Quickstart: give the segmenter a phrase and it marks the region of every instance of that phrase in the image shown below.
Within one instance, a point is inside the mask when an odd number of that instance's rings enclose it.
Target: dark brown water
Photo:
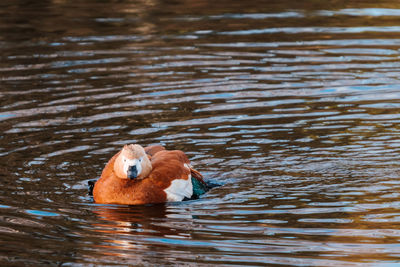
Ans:
[[[3,0],[0,4],[0,262],[2,266],[170,265],[217,265],[372,266],[399,266],[400,258],[400,5],[397,1],[224,1],[71,1],[53,0],[41,1]],[[87,195],[86,181],[98,177],[107,160],[126,143],[162,144],[171,149],[181,149],[187,152],[194,166],[210,180],[223,184],[198,200],[164,205],[131,207],[95,205]]]

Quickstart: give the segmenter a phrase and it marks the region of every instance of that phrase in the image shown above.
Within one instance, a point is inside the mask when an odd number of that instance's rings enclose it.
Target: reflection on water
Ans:
[[[400,253],[400,210],[398,173],[400,158],[399,123],[400,119],[399,62],[400,47],[399,6],[396,1],[336,1],[332,3],[321,1],[186,1],[170,2],[148,1],[17,1],[2,1],[0,11],[0,129],[0,189],[1,265],[200,265],[233,264],[239,265],[354,266],[398,265]],[[168,148],[185,150],[195,166],[207,179],[223,184],[195,201],[135,207],[95,205],[87,194],[86,181],[98,177],[109,158],[126,142],[164,145]]]

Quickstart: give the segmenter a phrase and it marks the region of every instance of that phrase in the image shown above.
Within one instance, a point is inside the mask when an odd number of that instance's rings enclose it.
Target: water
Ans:
[[[2,266],[173,265],[193,265],[398,266],[400,259],[400,179],[400,111],[400,44],[399,7],[397,1],[223,1],[6,1],[0,3],[0,191],[0,261]],[[159,144],[186,151],[194,166],[208,179],[222,184],[198,200],[162,205],[136,207],[95,205],[87,194],[86,181],[99,177],[104,164],[126,143]]]

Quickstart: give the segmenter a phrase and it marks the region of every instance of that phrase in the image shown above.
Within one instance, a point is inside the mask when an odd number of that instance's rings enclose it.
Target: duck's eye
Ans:
[[[140,158],[139,161],[139,162],[143,162],[142,161],[143,158]]]

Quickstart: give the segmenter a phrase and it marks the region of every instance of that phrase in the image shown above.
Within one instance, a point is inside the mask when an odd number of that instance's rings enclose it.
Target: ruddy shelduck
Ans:
[[[185,153],[179,150],[167,151],[163,146],[151,146],[144,148],[137,144],[130,144],[124,146],[121,151],[114,155],[105,166],[100,178],[95,184],[93,190],[93,198],[96,203],[109,204],[121,204],[132,205],[178,201],[186,199],[196,198],[208,190],[208,185],[204,182],[203,177],[200,173],[191,167],[190,162]]]

